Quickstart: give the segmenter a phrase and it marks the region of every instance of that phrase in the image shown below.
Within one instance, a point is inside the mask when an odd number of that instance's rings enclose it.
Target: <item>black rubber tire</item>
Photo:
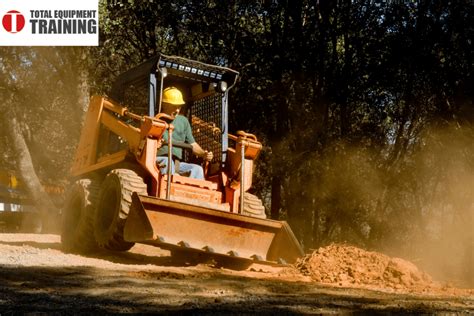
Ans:
[[[94,232],[95,238],[100,247],[111,250],[118,251],[126,251],[133,247],[134,243],[125,241],[123,237],[123,231],[126,220],[128,216],[132,199],[132,192],[147,195],[147,187],[143,180],[136,172],[129,169],[114,169],[108,173],[101,186],[94,222]]]
[[[99,184],[97,180],[89,179],[79,179],[70,188],[68,192],[62,214],[61,241],[63,250],[67,252],[78,253],[87,253],[97,250],[98,246],[95,240],[93,232],[93,223],[95,208],[97,202],[99,189]]]
[[[265,208],[263,205],[262,201],[256,196],[250,193],[246,192],[244,194],[244,209],[241,215],[245,215],[253,217],[261,218],[265,219],[266,217]]]

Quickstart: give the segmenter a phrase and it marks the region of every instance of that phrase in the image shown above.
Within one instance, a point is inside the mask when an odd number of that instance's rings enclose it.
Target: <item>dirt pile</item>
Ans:
[[[376,288],[392,290],[399,290],[411,292],[432,292],[436,289],[441,289],[440,285],[434,282],[430,276],[421,270],[411,262],[398,258],[392,258],[380,253],[367,251],[356,247],[345,245],[334,244],[319,249],[299,260],[296,264],[296,268],[303,274],[311,277],[314,281],[334,285],[354,287],[361,287]]]

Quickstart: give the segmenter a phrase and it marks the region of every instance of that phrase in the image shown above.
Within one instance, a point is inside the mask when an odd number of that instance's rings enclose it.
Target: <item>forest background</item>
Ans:
[[[307,251],[335,242],[344,242],[410,259],[432,273],[444,275],[470,286],[474,285],[474,131],[473,76],[474,1],[340,1],[280,0],[242,1],[236,0],[110,1],[100,0],[100,45],[96,47],[0,47],[0,165],[2,169],[15,170],[43,212],[57,208],[47,197],[41,184],[61,184],[67,187],[69,171],[90,95],[106,94],[118,74],[160,52],[229,67],[240,72],[239,81],[230,92],[230,131],[245,130],[255,134],[265,144],[257,166],[253,190],[265,201],[269,217],[287,220]]]

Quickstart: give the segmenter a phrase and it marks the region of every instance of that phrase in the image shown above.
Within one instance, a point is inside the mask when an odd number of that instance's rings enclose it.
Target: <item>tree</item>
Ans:
[[[82,64],[85,58],[81,58],[82,48],[63,49],[41,48],[3,48],[1,63],[3,73],[1,85],[3,103],[1,119],[4,127],[1,131],[9,154],[4,156],[2,164],[13,166],[16,170],[32,199],[45,220],[59,213],[56,206],[52,203],[44,188],[46,184],[60,185],[65,183],[64,175],[68,172],[74,150],[76,139],[79,133],[80,124],[85,106],[83,103],[88,101],[88,88],[83,86],[85,81]]]

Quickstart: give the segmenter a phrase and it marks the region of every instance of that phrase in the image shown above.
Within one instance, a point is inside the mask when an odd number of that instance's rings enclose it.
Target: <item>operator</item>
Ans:
[[[172,124],[175,126],[172,134],[172,142],[184,142],[191,145],[193,154],[204,159],[206,161],[211,161],[213,158],[213,153],[209,151],[203,150],[195,140],[192,134],[192,128],[187,118],[183,115],[179,115],[182,107],[185,103],[181,91],[174,87],[169,87],[164,89],[162,97],[162,113],[170,115],[173,119]],[[204,172],[202,166],[196,164],[181,162],[182,158],[182,148],[172,146],[172,153],[173,159],[171,169],[173,174],[175,171],[175,165],[174,161],[178,161],[178,173],[181,175],[189,175],[189,177],[197,179],[204,179]],[[162,174],[167,174],[168,152],[168,146],[165,145],[158,149],[156,160]],[[162,141],[159,145],[163,142],[168,142],[168,131],[166,131],[163,136]]]

